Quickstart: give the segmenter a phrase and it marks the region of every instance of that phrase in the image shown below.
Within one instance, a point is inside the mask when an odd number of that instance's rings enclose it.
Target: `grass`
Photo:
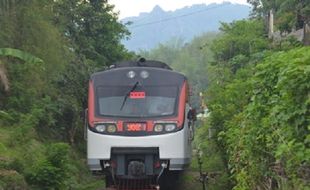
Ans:
[[[210,137],[209,132],[209,127],[208,122],[203,122],[196,128],[196,132],[195,139],[193,145],[196,153],[193,157],[191,166],[191,170],[199,174],[198,154],[198,150],[200,151],[200,155],[202,163],[202,172],[206,173],[214,174],[214,176],[210,178],[207,184],[207,190],[220,190],[224,189],[227,190],[231,189],[230,184],[230,180],[223,157],[222,153],[219,148],[217,144],[216,137]],[[199,181],[199,188],[202,189],[202,185]],[[192,174],[196,175],[195,173]]]
[[[11,174],[5,176],[7,181],[0,180],[0,190],[6,183],[17,184],[24,187],[27,187],[24,174],[29,170],[29,168],[45,156],[44,154],[46,150],[47,143],[41,142],[36,136],[36,132],[30,128],[24,128],[16,126],[7,127],[1,126],[0,129],[0,171],[4,174]],[[219,174],[214,179],[210,179],[208,186],[208,190],[215,190],[230,189],[229,184],[229,177],[226,171],[226,168],[222,158],[221,152],[217,146],[215,138],[208,138],[208,124],[205,123],[197,128],[194,145],[194,149],[200,149],[202,152],[202,168],[203,172],[218,172]],[[104,181],[102,177],[96,177],[92,176],[86,165],[86,155],[78,150],[78,149],[71,146],[69,157],[70,169],[70,178],[67,182],[72,189],[85,190],[96,190],[104,188]],[[190,168],[181,175],[179,185],[181,190],[201,190],[203,185],[199,181],[199,167],[196,154],[194,154]]]
[[[0,189],[36,189],[36,187],[27,184],[26,175],[36,163],[45,158],[45,154],[48,143],[40,141],[36,136],[35,130],[31,129],[21,129],[20,126],[12,126],[8,127],[4,126],[0,126]],[[104,186],[104,181],[102,177],[93,177],[86,164],[86,155],[80,152],[71,146],[69,157],[70,168],[69,169],[69,177],[67,183],[68,188],[80,190],[93,190],[102,189]]]

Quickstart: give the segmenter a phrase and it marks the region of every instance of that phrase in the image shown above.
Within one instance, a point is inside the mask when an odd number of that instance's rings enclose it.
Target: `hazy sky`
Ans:
[[[246,0],[108,0],[109,3],[115,5],[115,9],[116,11],[120,11],[120,18],[122,18],[132,16],[138,16],[140,12],[150,12],[153,8],[155,5],[159,5],[162,9],[166,10],[175,10],[183,7],[188,6],[195,4],[201,4],[220,3],[224,1],[228,1],[233,3],[246,4]]]

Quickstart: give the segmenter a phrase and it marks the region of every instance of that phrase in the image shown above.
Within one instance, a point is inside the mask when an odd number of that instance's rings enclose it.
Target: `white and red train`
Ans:
[[[106,181],[107,187],[115,187],[121,190],[121,186],[128,186],[123,189],[149,189],[154,185],[158,185],[163,173],[177,173],[190,164],[191,156],[191,146],[193,127],[190,125],[192,116],[189,104],[189,91],[187,79],[184,75],[174,71],[164,63],[156,61],[147,61],[143,59],[138,61],[129,61],[116,64],[112,67],[104,71],[95,73],[91,77],[89,81],[87,129],[87,154],[88,164],[91,171],[103,171],[106,176]],[[134,188],[137,184],[140,183],[140,187]]]

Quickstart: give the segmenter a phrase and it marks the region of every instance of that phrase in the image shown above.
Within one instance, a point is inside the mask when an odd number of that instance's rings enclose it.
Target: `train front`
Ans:
[[[187,80],[182,74],[166,69],[158,67],[129,66],[111,69],[93,74],[90,79],[89,86],[87,140],[87,149],[88,165],[92,171],[105,171],[110,178],[108,178],[108,183],[123,179],[153,179],[160,176],[164,170],[173,171],[179,171],[184,169],[184,167],[190,163],[191,153],[191,136],[186,115],[189,109],[188,103]]]

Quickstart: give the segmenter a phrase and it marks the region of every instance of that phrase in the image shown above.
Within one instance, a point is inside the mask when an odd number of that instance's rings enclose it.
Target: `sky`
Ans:
[[[177,9],[182,8],[186,6],[190,6],[194,4],[205,4],[218,3],[222,3],[223,1],[228,2],[243,4],[247,4],[246,1],[248,0],[108,0],[109,3],[115,5],[115,11],[120,11],[119,19],[120,18],[121,19],[127,17],[133,16],[137,16],[142,12],[149,12],[153,9],[155,5],[159,5],[163,10],[168,11],[173,11]]]

